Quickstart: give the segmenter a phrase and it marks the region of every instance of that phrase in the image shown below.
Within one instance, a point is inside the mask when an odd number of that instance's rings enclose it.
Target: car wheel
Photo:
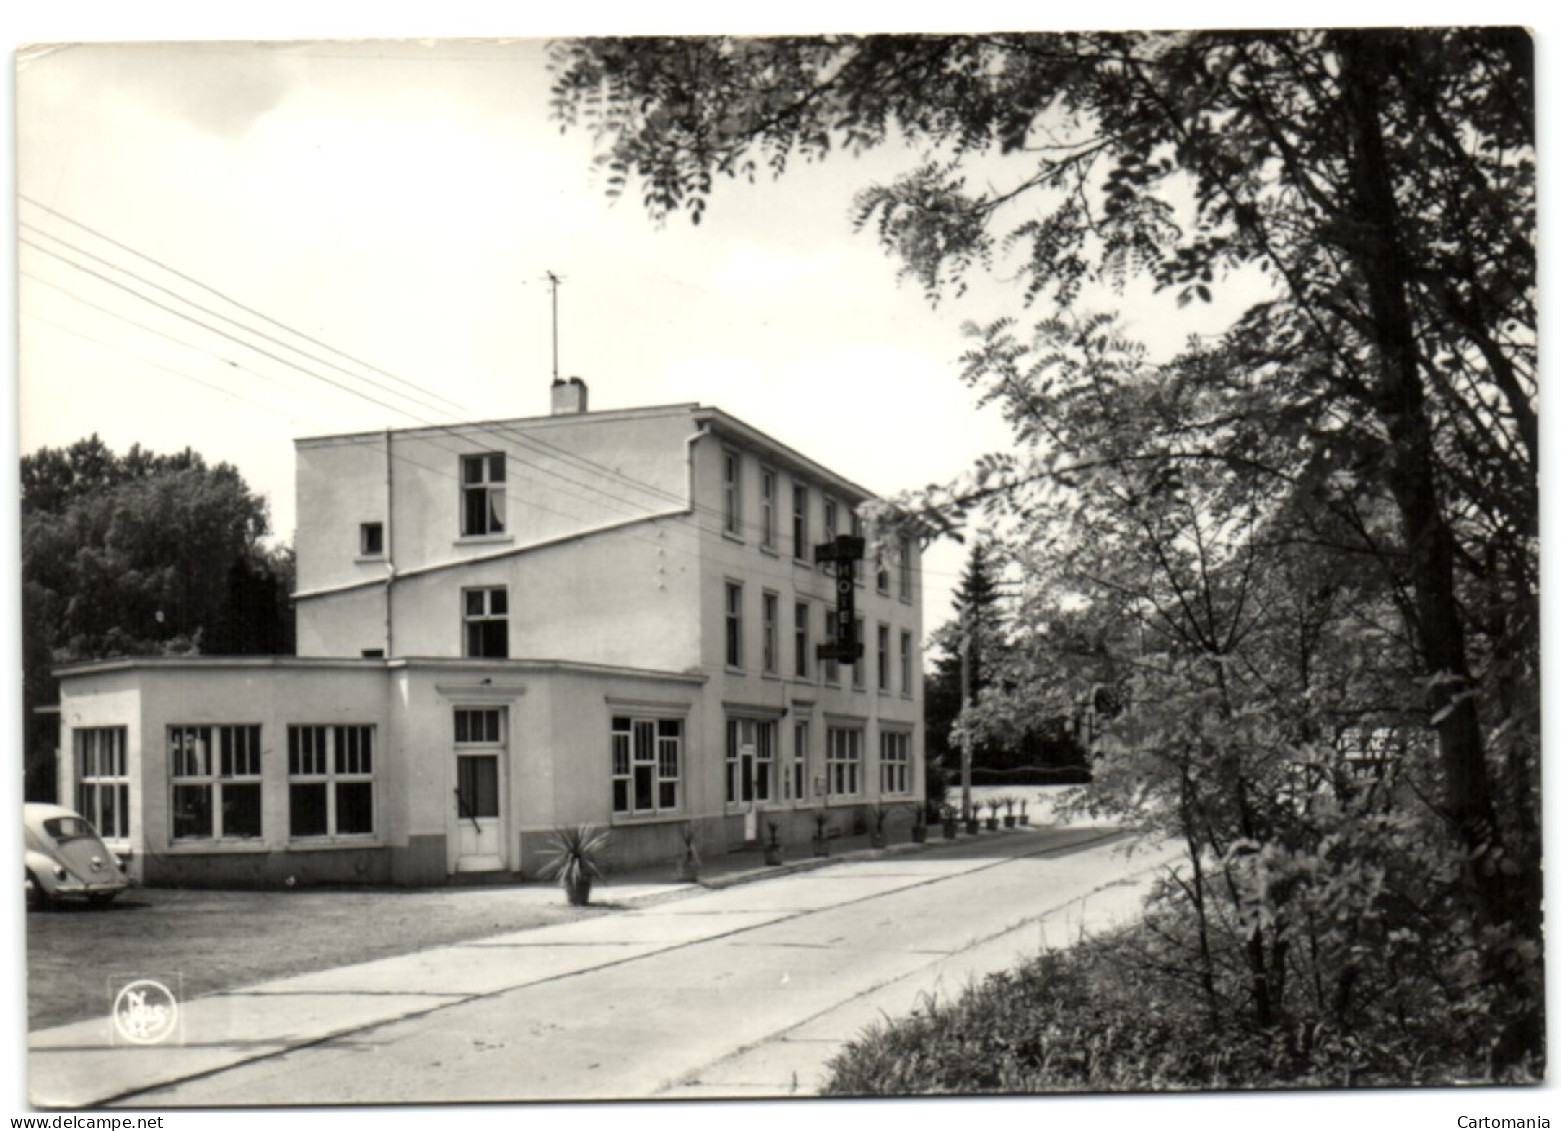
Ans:
[[[31,870],[25,870],[26,898],[27,910],[48,910],[51,904],[48,893],[37,880]]]

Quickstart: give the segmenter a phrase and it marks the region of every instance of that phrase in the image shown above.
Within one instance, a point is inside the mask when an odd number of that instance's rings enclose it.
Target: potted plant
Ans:
[[[995,798],[986,803],[987,818],[986,816],[986,826],[989,831],[995,831],[998,827],[998,816],[1001,805],[1001,799]]]
[[[971,807],[965,814],[966,831],[968,835],[977,835],[980,830],[980,824],[979,811],[981,807],[979,803],[973,803]]]
[[[951,805],[945,805],[941,811],[941,822],[944,835],[946,839],[953,840],[957,835],[957,824],[955,811]]]
[[[683,852],[679,867],[678,878],[680,882],[698,883],[700,870],[699,837],[697,826],[691,821],[685,821],[680,827],[680,835],[683,846]]]
[[[869,805],[868,812],[870,823],[870,839],[871,847],[881,849],[887,846],[887,821],[892,811],[890,807],[876,803]]]
[[[764,863],[769,866],[779,866],[783,861],[783,850],[779,838],[779,822],[773,818],[767,819],[766,826],[768,833],[768,838],[764,846]]]
[[[815,834],[812,845],[814,856],[829,856],[828,833],[828,819],[826,814],[818,812],[815,816]]]
[[[1019,806],[1019,824],[1022,826],[1028,826],[1030,822],[1027,812],[1027,801],[1020,799]]]
[[[1015,810],[1017,799],[1012,796],[1006,796],[1002,798],[1005,807],[1004,825],[1007,829],[1016,827],[1017,821]]]
[[[926,818],[926,807],[920,804],[912,804],[913,823],[911,833],[913,842],[919,844],[925,843],[928,835],[928,828]]]
[[[551,857],[539,872],[543,878],[557,878],[572,906],[588,905],[592,883],[603,875],[602,865],[610,839],[610,831],[598,829],[590,825],[554,828],[549,841]]]

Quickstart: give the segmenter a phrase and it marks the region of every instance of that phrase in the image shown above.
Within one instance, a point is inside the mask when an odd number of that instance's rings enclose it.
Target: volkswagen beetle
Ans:
[[[78,813],[62,807],[43,804],[26,804],[24,808],[25,878],[28,907],[46,907],[53,899],[82,898],[94,903],[107,903],[131,885],[116,856],[103,842],[93,825]]]

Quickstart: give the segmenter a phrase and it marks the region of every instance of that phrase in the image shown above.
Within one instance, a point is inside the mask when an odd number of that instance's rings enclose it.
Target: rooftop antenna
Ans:
[[[559,381],[558,352],[558,288],[564,280],[549,269],[543,278],[550,284],[552,308],[552,378],[555,383]]]

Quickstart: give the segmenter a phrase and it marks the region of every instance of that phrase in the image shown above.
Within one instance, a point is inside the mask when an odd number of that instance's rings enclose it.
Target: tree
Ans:
[[[193,450],[161,456],[135,446],[121,458],[95,435],[63,449],[44,448],[21,460],[27,796],[53,800],[53,725],[35,710],[58,701],[55,666],[118,656],[202,652],[291,652],[294,644],[288,594],[291,584],[291,551],[266,548],[267,508],[230,464],[209,465]]]
[[[967,481],[904,503],[922,521],[950,530],[978,507],[1008,508],[1028,534],[1015,548],[1041,577],[1068,575],[1115,664],[1164,655],[1166,685],[1134,686],[1122,734],[1154,717],[1152,694],[1178,706],[1174,717],[1219,719],[1185,750],[1184,769],[1225,766],[1228,789],[1279,788],[1225,755],[1252,711],[1269,722],[1235,744],[1287,764],[1364,703],[1336,700],[1331,712],[1280,713],[1283,696],[1231,683],[1233,662],[1286,677],[1279,687],[1342,686],[1354,677],[1389,694],[1383,713],[1418,719],[1435,737],[1435,761],[1420,774],[1458,879],[1448,890],[1467,912],[1487,983],[1502,989],[1501,1061],[1540,1055],[1539,1014],[1519,1001],[1532,991],[1539,933],[1537,483],[1533,45],[1519,29],[1301,31],[577,41],[555,47],[555,106],[561,119],[597,130],[612,192],[637,182],[654,217],[686,208],[697,223],[719,176],[783,175],[790,161],[904,143],[925,149],[919,167],[890,184],[863,188],[855,216],[934,298],[998,263],[1018,273],[1015,313],[978,330],[965,378],[1009,413],[1019,450],[986,458]],[[1081,304],[1136,275],[1198,303],[1235,276],[1249,299],[1226,333],[1157,366]],[[1160,795],[1155,812],[1183,831],[1205,824],[1178,789]],[[1067,518],[1090,522],[1087,563],[1044,527]],[[1025,328],[1021,307],[1047,310]]]

